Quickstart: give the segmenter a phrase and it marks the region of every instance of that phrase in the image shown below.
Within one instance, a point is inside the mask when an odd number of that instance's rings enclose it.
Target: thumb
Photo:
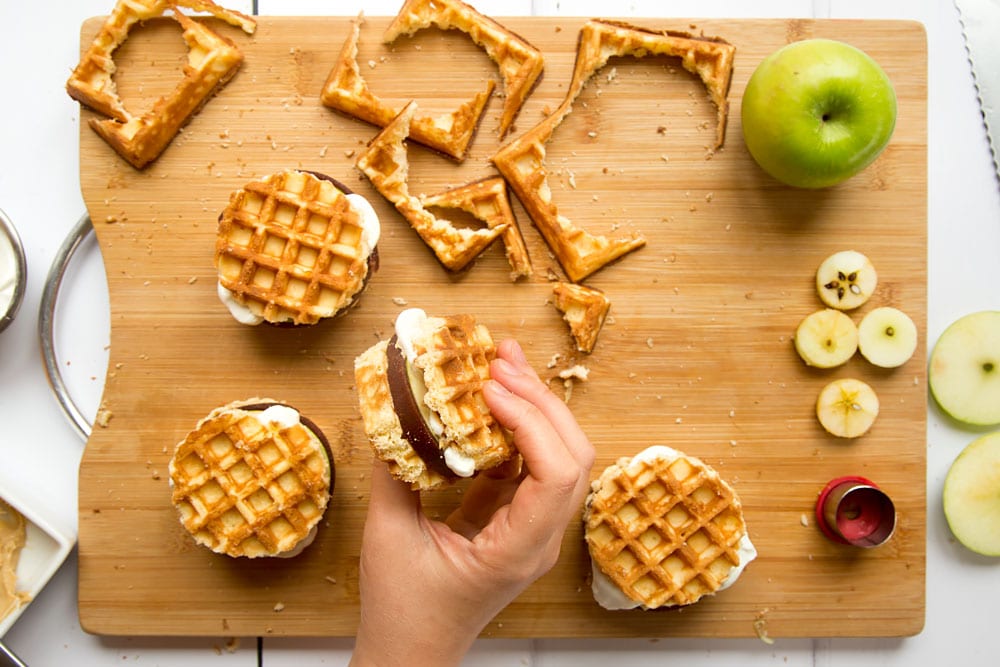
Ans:
[[[374,463],[371,481],[370,501],[368,509],[369,523],[391,526],[400,521],[412,521],[412,516],[420,511],[420,499],[419,492],[412,490],[407,483],[398,480],[392,477],[385,463],[377,459]]]

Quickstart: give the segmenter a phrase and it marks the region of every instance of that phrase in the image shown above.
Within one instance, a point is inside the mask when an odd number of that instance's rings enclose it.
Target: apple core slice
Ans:
[[[928,376],[931,393],[943,411],[960,422],[983,426],[1000,424],[1000,311],[982,311],[964,316],[953,323],[942,333],[934,347],[930,358]]]
[[[976,439],[963,450],[952,464],[946,476],[943,489],[943,510],[951,531],[959,542],[972,551],[987,556],[1000,556],[1000,432],[994,432]]]

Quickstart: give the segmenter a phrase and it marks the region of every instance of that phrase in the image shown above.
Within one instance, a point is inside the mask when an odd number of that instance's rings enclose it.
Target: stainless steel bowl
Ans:
[[[9,252],[13,259],[13,275],[11,276],[12,284],[0,284],[0,293],[6,294],[10,291],[9,298],[6,303],[0,302],[0,333],[15,319],[22,302],[27,280],[27,269],[25,256],[19,235],[10,219],[3,210],[0,210],[0,244],[9,245]],[[0,274],[0,282],[7,283],[6,276]],[[7,248],[0,248],[0,253],[4,254],[8,252]]]

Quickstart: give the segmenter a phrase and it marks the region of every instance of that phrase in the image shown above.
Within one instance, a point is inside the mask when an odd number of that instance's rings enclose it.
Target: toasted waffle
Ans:
[[[449,220],[436,217],[426,209],[419,198],[410,194],[408,184],[409,165],[406,142],[411,122],[416,110],[416,104],[410,101],[397,117],[370,141],[366,149],[357,159],[356,166],[368,178],[379,193],[392,203],[429,247],[443,266],[453,271],[458,271],[464,268],[509,227],[509,223],[501,223],[476,229],[455,227]]]
[[[463,456],[473,460],[476,471],[494,468],[516,455],[508,433],[496,422],[485,403],[481,390],[489,375],[489,363],[495,356],[495,346],[487,329],[468,315],[441,317],[428,317],[412,342],[416,355],[412,365],[422,374],[427,390],[422,400],[442,422],[443,435],[438,438],[441,452],[453,447]],[[394,408],[387,372],[388,366],[387,351],[390,341],[380,341],[355,360],[355,378],[365,431],[377,456],[388,463],[391,474],[418,489],[432,489],[453,480],[455,475],[443,475],[421,459],[403,433],[403,428]]]
[[[541,51],[513,32],[460,0],[406,0],[394,20],[387,29],[383,37],[384,43],[391,43],[401,35],[411,35],[422,29],[435,25],[442,30],[457,29],[467,34],[474,42],[485,50],[488,55],[497,65],[504,83],[504,103],[499,126],[499,134],[502,139],[511,128],[524,101],[533,88],[544,68],[544,58]]]
[[[492,159],[530,215],[571,281],[579,282],[612,261],[644,245],[645,241],[640,235],[616,239],[590,234],[559,213],[547,180],[545,144],[550,140],[556,128],[572,110],[573,102],[591,76],[605,64],[611,56],[644,56],[650,54],[679,56],[684,67],[698,74],[706,84],[719,109],[718,145],[722,144],[728,107],[726,101],[731,76],[734,51],[733,46],[714,38],[699,38],[671,31],[654,32],[615,22],[591,20],[581,29],[574,72],[565,98],[558,108],[533,128],[499,150]]]
[[[331,70],[321,92],[321,102],[327,106],[382,128],[387,127],[401,110],[372,93],[359,68],[357,60],[361,26],[364,20],[360,15],[352,24],[352,28],[335,64]],[[459,161],[464,158],[490,96],[495,86],[494,81],[487,81],[486,89],[451,113],[437,116],[423,114],[413,116],[410,133],[413,140]]]
[[[65,85],[69,96],[109,118],[91,119],[89,125],[117,152],[139,170],[159,156],[179,130],[215,92],[227,83],[242,63],[243,55],[234,43],[180,12],[178,7],[210,13],[252,34],[257,26],[253,19],[238,12],[223,8],[208,0],[119,0]],[[135,116],[127,110],[118,95],[114,79],[116,68],[112,54],[126,39],[135,23],[162,16],[168,8],[183,30],[183,36],[190,50],[181,81],[168,96],[160,98],[148,112]]]
[[[314,324],[322,319],[334,316],[356,302],[377,264],[375,246],[378,234],[365,227],[370,223],[346,188],[333,180],[309,172],[286,170],[246,185],[231,195],[229,204],[219,219],[215,253],[215,264],[219,274],[219,284],[247,314],[271,323]]]
[[[502,177],[491,177],[429,196],[420,196],[424,209],[436,208],[461,210],[483,222],[490,228],[505,227],[501,236],[508,262],[511,268],[510,276],[513,281],[532,275],[532,267],[528,251],[510,203],[506,182]]]
[[[594,482],[584,510],[585,536],[597,577],[606,576],[631,601],[646,609],[691,604],[731,583],[730,576],[756,554],[744,548],[747,532],[740,501],[735,492],[712,468],[699,459],[665,447],[653,447],[632,458],[624,457],[604,470]],[[741,562],[741,552],[747,558]]]
[[[177,507],[182,525],[193,535],[196,542],[216,552],[235,557],[257,557],[295,554],[304,541],[311,538],[328,504],[333,480],[333,463],[321,432],[310,421],[297,418],[293,421],[272,421],[265,410],[277,403],[269,399],[250,399],[229,404],[213,410],[176,447],[169,465],[173,504]]]
[[[554,305],[561,311],[580,352],[591,353],[611,305],[610,301],[602,290],[565,282],[557,282],[553,285]]]
[[[611,56],[630,56],[638,58],[653,55],[678,57],[684,68],[701,79],[717,109],[717,129],[714,149],[723,146],[728,115],[728,96],[734,65],[735,47],[719,37],[695,36],[687,32],[671,30],[654,31],[620,22],[604,20],[590,20],[581,29],[573,76],[565,99],[570,102],[579,95],[589,78],[605,65]]]

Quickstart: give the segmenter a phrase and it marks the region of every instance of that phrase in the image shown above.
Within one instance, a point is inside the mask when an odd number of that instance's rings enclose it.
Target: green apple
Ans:
[[[744,140],[752,156],[767,173],[785,184],[803,188],[823,188],[842,182],[866,168],[885,148],[894,130],[897,112],[896,96],[891,81],[879,65],[863,51],[843,42],[827,39],[809,39],[788,44],[766,57],[754,71],[743,94],[741,115]]]
[[[942,333],[935,345],[929,361],[928,376],[930,390],[941,409],[956,420],[969,424],[983,426],[1000,424],[1000,311],[983,311],[964,316],[953,323]]]
[[[953,462],[946,476],[943,489],[943,510],[951,531],[959,542],[974,552],[989,556],[1000,556],[1000,432],[994,432],[977,439],[968,445]]]

